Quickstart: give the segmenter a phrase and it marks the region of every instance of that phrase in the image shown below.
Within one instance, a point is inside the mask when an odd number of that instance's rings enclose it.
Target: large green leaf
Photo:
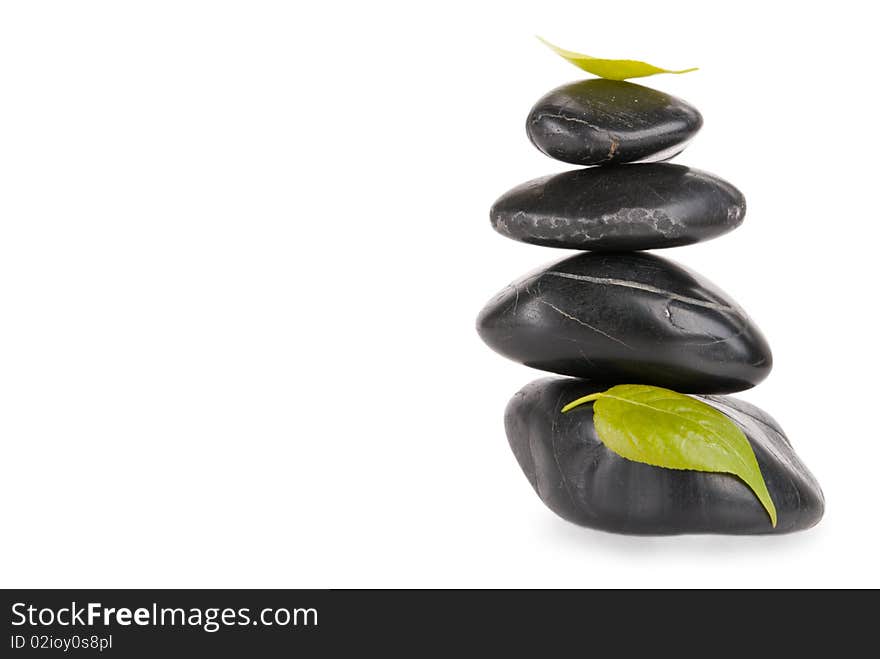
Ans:
[[[581,69],[600,77],[615,80],[623,80],[631,78],[643,77],[663,73],[680,74],[697,70],[697,67],[681,70],[671,70],[660,68],[642,61],[633,60],[597,58],[560,48],[548,42],[539,36],[538,39],[559,55]]]
[[[563,414],[587,402],[594,402],[594,422],[599,438],[608,448],[626,459],[664,468],[729,473],[738,476],[750,487],[769,514],[773,527],[777,521],[776,510],[751,446],[743,432],[725,415],[702,401],[667,389],[643,385],[618,385],[604,392],[592,394],[573,401],[562,408]]]

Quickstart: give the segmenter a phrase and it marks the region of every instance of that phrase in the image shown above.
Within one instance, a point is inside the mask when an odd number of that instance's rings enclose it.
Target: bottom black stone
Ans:
[[[824,496],[817,481],[799,459],[777,422],[759,408],[729,396],[696,396],[727,415],[742,429],[751,444],[777,511],[778,521],[776,529],[753,492],[737,477],[727,474],[666,469],[629,461],[608,450],[597,437],[590,403],[564,415],[559,412],[564,405],[577,398],[609,387],[571,378],[543,378],[529,384],[512,397],[505,414],[505,426],[511,448],[528,479],[546,505],[564,519],[591,528],[620,533],[665,535],[689,533],[747,534],[785,533],[807,529],[818,523],[824,512]]]

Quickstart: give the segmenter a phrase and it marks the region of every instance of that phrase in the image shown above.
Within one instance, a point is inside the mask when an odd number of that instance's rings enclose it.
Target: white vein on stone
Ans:
[[[643,283],[613,278],[596,277],[584,275],[578,275],[556,271],[548,271],[543,274],[596,284],[618,286],[640,290],[663,296],[669,299],[696,306],[732,313],[738,313],[738,310],[730,306],[682,295]]]
[[[600,127],[590,122],[576,117],[556,113],[542,112],[538,112],[534,117],[531,122],[533,124],[540,122],[540,120],[545,118],[556,119],[580,124],[585,125],[598,132],[609,134],[610,138],[610,132],[606,129]]]
[[[538,299],[538,302],[547,306],[566,318],[574,321],[609,339],[618,343],[629,349],[633,349],[630,345],[619,339],[570,314],[564,311],[546,300]]]

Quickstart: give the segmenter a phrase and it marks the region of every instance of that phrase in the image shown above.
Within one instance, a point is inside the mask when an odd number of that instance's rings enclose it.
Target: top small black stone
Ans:
[[[587,165],[636,162],[654,162],[668,159],[681,152],[702,126],[702,117],[694,107],[682,100],[662,92],[628,82],[602,79],[592,79],[564,85],[548,93],[535,104],[527,119],[527,132],[534,145],[548,156],[569,163]]]

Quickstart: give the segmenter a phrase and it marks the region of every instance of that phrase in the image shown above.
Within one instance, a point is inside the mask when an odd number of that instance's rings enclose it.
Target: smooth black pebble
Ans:
[[[661,468],[624,459],[607,448],[596,436],[591,402],[562,415],[559,411],[564,404],[603,388],[572,378],[546,378],[534,381],[515,394],[506,408],[505,425],[509,443],[522,469],[543,502],[562,518],[583,526],[620,533],[664,535],[690,533],[749,534],[786,533],[810,528],[819,522],[824,512],[824,496],[818,483],[797,455],[777,422],[757,407],[728,396],[697,396],[729,417],[744,433],[751,444],[777,512],[777,526],[773,529],[769,516],[751,489],[734,475]]]
[[[550,157],[569,163],[591,165],[643,161],[654,162],[668,159],[679,153],[702,127],[702,116],[693,106],[675,97],[653,89],[628,82],[599,79],[591,79],[564,85],[548,93],[535,104],[527,119],[527,131],[530,139],[537,148]]]
[[[587,252],[563,260],[535,272],[507,286],[485,306],[477,318],[477,331],[490,348],[510,359],[541,370],[612,384],[649,384],[687,393],[729,393],[750,388],[765,378],[772,368],[772,356],[768,343],[744,310],[707,280],[669,260],[644,252],[613,253]]]
[[[582,169],[539,178],[517,186],[500,197],[491,208],[490,215],[493,228],[506,237],[541,246],[590,250],[642,250],[680,246],[708,240],[733,230],[742,223],[746,207],[742,193],[731,184],[711,174],[683,166],[665,163],[652,163]]]

